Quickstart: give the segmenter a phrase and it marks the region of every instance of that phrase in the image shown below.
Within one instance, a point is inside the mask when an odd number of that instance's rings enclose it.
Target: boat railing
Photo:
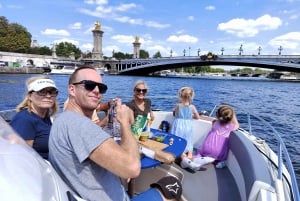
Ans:
[[[288,171],[290,175],[292,184],[292,191],[293,197],[295,201],[300,201],[299,190],[298,186],[294,169],[287,149],[283,140],[277,130],[268,122],[262,118],[256,115],[245,112],[247,115],[249,131],[248,131],[250,135],[253,135],[252,132],[251,116],[258,120],[266,126],[272,130],[273,134],[276,138],[278,143],[277,147],[278,163],[278,171],[277,178],[278,180],[282,180],[283,174],[283,156],[284,156],[286,164],[285,164]],[[244,112],[244,110],[240,108],[230,104],[221,103],[220,105],[229,105],[234,108],[240,110],[238,111]],[[215,105],[213,109],[210,113],[211,117],[215,112],[219,105]]]

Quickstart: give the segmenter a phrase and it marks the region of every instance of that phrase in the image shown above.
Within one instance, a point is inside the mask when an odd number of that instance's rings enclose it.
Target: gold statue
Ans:
[[[95,24],[95,30],[101,30],[101,25],[99,21],[96,21]]]
[[[135,43],[139,43],[139,37],[137,35],[135,38]]]

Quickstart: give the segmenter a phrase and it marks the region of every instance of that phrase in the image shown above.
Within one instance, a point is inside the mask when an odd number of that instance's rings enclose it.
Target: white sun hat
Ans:
[[[52,87],[57,89],[57,88],[54,81],[50,79],[39,79],[34,81],[28,85],[28,92],[33,91],[39,91],[43,89],[48,87]]]

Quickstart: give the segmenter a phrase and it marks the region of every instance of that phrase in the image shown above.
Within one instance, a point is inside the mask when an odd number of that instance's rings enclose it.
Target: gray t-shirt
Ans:
[[[96,200],[107,201],[119,201],[126,199],[126,195],[118,177],[106,169],[103,168],[92,161],[88,158],[90,153],[111,136],[105,132],[96,124],[86,117],[71,111],[66,111],[62,113],[55,119],[51,129],[49,141],[49,160],[55,169],[65,182],[84,199],[92,201]]]

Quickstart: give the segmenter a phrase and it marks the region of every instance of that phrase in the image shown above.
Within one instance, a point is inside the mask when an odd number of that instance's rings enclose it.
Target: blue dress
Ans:
[[[192,117],[193,113],[191,104],[190,106],[179,105],[177,114],[175,114],[175,118],[173,124],[172,123],[171,133],[183,138],[187,140],[187,145],[185,151],[185,152],[192,151],[193,151],[193,141],[192,122]]]

